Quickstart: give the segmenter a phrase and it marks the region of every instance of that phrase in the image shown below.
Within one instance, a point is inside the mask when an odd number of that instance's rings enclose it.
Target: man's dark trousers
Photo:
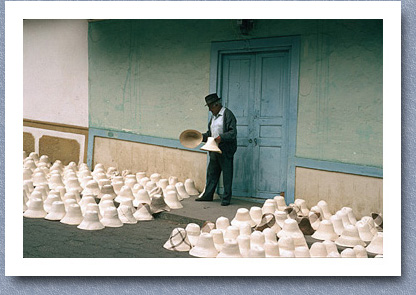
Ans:
[[[221,171],[223,172],[224,193],[222,197],[222,203],[230,203],[232,195],[233,166],[233,156],[229,156],[224,154],[220,154],[215,152],[209,152],[210,159],[209,164],[207,170],[207,183],[206,190],[203,197],[206,198],[212,199],[220,177]]]

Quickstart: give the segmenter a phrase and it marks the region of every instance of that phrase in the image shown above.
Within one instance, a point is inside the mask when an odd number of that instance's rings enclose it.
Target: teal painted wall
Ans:
[[[301,35],[301,48],[296,156],[321,160],[382,167],[382,21],[375,20],[257,20],[249,37],[241,35],[235,20],[109,20],[89,23],[89,127],[124,131],[164,138],[177,139],[181,131],[190,128],[205,131],[208,115],[203,99],[209,90],[210,50],[212,41],[222,41],[295,35]]]

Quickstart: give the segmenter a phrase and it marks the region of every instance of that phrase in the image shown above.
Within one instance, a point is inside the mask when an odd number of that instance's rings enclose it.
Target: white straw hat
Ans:
[[[152,214],[158,213],[164,211],[169,211],[171,210],[169,206],[166,203],[162,195],[159,195],[157,194],[152,197],[150,205],[150,209]]]
[[[360,245],[357,245],[353,247],[353,249],[355,253],[357,258],[368,258],[367,252],[365,248],[364,247]]]
[[[133,205],[136,207],[140,206],[138,205],[143,203],[150,204],[151,202],[151,198],[150,200],[149,193],[144,189],[140,189],[135,196],[135,198],[133,202]]]
[[[356,258],[356,254],[354,250],[350,248],[347,248],[345,249],[340,253],[342,258]]]
[[[338,252],[332,252],[328,254],[327,257],[328,258],[341,258],[341,254]]]
[[[82,222],[83,218],[80,206],[77,204],[71,204],[67,207],[67,211],[65,215],[60,221],[62,223],[72,225],[78,225]]]
[[[184,184],[187,192],[190,196],[195,196],[199,195],[199,191],[196,189],[194,181],[191,179],[186,179]]]
[[[201,233],[201,234],[198,239],[196,244],[189,252],[189,254],[196,257],[211,258],[215,258],[218,254],[218,252],[214,244],[213,237],[210,233]]]
[[[202,142],[203,138],[202,133],[196,130],[191,129],[187,129],[180,134],[179,139],[180,143],[185,147],[190,148],[195,148]]]
[[[222,230],[224,233],[229,225],[230,226],[229,218],[222,216],[218,218],[217,217],[216,224],[216,228]]]
[[[339,253],[338,250],[337,246],[334,241],[328,240],[326,240],[321,243],[324,244],[326,248],[328,254],[331,254],[329,253],[333,252]]]
[[[43,200],[39,198],[31,198],[28,205],[28,209],[24,212],[23,216],[29,218],[44,218],[47,214],[43,207]]]
[[[308,217],[311,225],[314,230],[317,230],[319,227],[321,221],[320,220],[318,215],[320,214],[312,211],[310,211]]]
[[[176,183],[175,185],[177,192],[182,199],[186,199],[191,197],[190,196],[187,192],[183,183],[181,182]]]
[[[121,190],[124,185],[124,181],[114,181],[116,182],[112,182],[113,189],[116,195],[120,193]]]
[[[102,217],[98,204],[94,203],[90,203],[88,204],[87,204],[85,212],[86,211],[95,211],[99,214],[98,215],[100,221]]]
[[[351,224],[355,225],[357,221],[352,209],[353,208],[347,207],[343,207],[341,210],[341,211],[346,212],[349,220]]]
[[[317,230],[311,237],[319,240],[330,240],[334,241],[339,237],[335,232],[332,222],[329,220],[323,220],[320,224]]]
[[[278,212],[279,211],[284,211],[284,210],[287,206],[285,200],[286,199],[282,196],[275,196],[274,199],[276,202]]]
[[[216,152],[222,154],[222,152],[219,148],[218,145],[213,137],[209,137],[208,136],[207,141],[200,149],[205,151]]]
[[[89,180],[86,184],[84,190],[80,193],[83,195],[94,195],[95,197],[99,195],[100,193],[100,189],[98,185],[98,182],[94,180]]]
[[[341,218],[344,228],[349,225],[352,225],[349,218],[348,219],[348,214],[345,210],[343,211],[344,210],[340,210],[336,212],[336,215]]]
[[[275,214],[276,221],[280,227],[283,227],[284,221],[289,218],[288,217],[287,213],[285,211],[281,211],[277,210],[276,212],[275,210],[274,216]]]
[[[131,174],[129,175],[127,175],[124,181],[124,184],[130,187],[131,188],[132,188],[138,183],[135,175]]]
[[[319,207],[320,207],[323,214],[323,219],[327,219],[327,220],[331,218],[332,214],[329,209],[329,207],[326,201],[322,200],[317,203],[318,208]]]
[[[139,204],[138,204],[136,212],[132,215],[139,221],[147,221],[154,220],[154,218],[151,213],[149,204],[145,203],[141,203]]]
[[[264,245],[265,255],[268,258],[273,258],[280,257],[279,247],[278,246],[277,241],[266,241]]]
[[[240,235],[246,235],[250,236],[252,232],[252,227],[247,223],[242,223],[238,225],[239,231],[240,231]]]
[[[316,214],[317,214],[318,217],[321,222],[324,218],[323,217],[323,212],[321,208],[322,207],[317,206],[313,206],[310,211],[310,213],[312,212]]]
[[[119,218],[123,223],[130,224],[136,224],[137,222],[136,218],[133,216],[133,212],[131,211],[131,207],[126,205],[121,204],[117,209],[118,214]]]
[[[150,178],[146,177],[144,177],[140,179],[139,183],[145,188],[146,188],[146,186],[147,182],[151,181]]]
[[[251,234],[250,239],[250,243],[252,248],[255,245],[259,245],[257,246],[263,247],[266,240],[265,241],[265,236],[263,232],[258,231],[255,231]]]
[[[371,242],[374,236],[370,229],[370,227],[368,223],[364,221],[357,221],[356,224],[357,230],[358,228],[359,235],[361,239],[362,240],[367,243]]]
[[[266,243],[267,241],[272,242],[276,242],[277,244],[277,237],[276,233],[273,229],[269,228],[267,228],[262,231],[264,235]]]
[[[119,219],[117,209],[114,207],[109,207],[105,209],[104,212],[102,219],[100,220],[102,224],[106,227],[119,227],[123,226],[123,222]]]
[[[335,240],[335,243],[340,246],[349,247],[353,247],[357,245],[360,245],[365,246],[365,243],[360,239],[357,227],[353,225],[349,225],[345,226],[344,230],[341,236]]]
[[[249,210],[245,208],[239,208],[236,213],[235,217],[234,218],[231,222],[231,225],[238,226],[243,223],[247,223],[252,227],[254,227],[256,225],[255,221],[253,221],[249,213]]]
[[[201,232],[206,232],[210,233],[211,231],[211,230],[215,229],[215,223],[214,223],[210,221],[205,221],[201,228]]]
[[[60,174],[52,174],[48,182],[49,186],[50,189],[54,189],[58,186],[65,186],[65,185],[62,180],[62,178]]]
[[[48,184],[48,181],[44,172],[39,171],[39,172],[34,173],[32,176],[32,178],[34,186],[37,186],[41,184]]]
[[[150,180],[149,182],[148,180],[144,186],[144,189],[149,192],[153,190],[153,189],[157,187],[157,184],[154,182]]]
[[[49,212],[45,217],[45,219],[50,220],[61,220],[65,215],[66,214],[65,207],[64,203],[61,201],[54,201]]]
[[[192,246],[195,246],[197,243],[198,239],[201,234],[200,226],[198,224],[194,223],[189,223],[186,227],[185,229],[187,233],[188,237],[189,240]]]
[[[311,257],[310,252],[308,248],[308,247],[303,246],[301,247],[296,247],[294,251],[294,254],[296,258],[309,258]]]
[[[162,190],[166,189],[166,188],[169,184],[169,183],[168,179],[160,179],[158,183],[157,183],[160,188],[162,188]]]
[[[163,247],[166,249],[173,251],[188,251],[192,248],[185,229],[181,228],[174,228],[169,238],[165,243]]]
[[[81,207],[82,212],[85,213],[86,209],[88,204],[96,204],[95,199],[92,195],[84,195],[79,203],[79,204]]]
[[[367,252],[374,254],[383,254],[383,232],[378,232],[373,238],[369,245],[366,248]]]
[[[212,229],[210,233],[211,234],[213,238],[214,244],[218,252],[220,252],[224,243],[224,238],[223,231],[219,229]]]
[[[239,249],[239,246],[236,240],[225,239],[222,249],[217,256],[217,258],[241,258],[242,256]]]
[[[292,237],[296,247],[301,246],[307,246],[305,238],[298,225],[296,220],[290,219],[286,219],[283,226],[282,230],[277,233],[277,236],[280,238],[285,236],[289,236]]]
[[[116,208],[115,204],[114,204],[113,200],[109,199],[104,199],[106,195],[104,195],[99,204],[99,207],[101,215],[104,215],[105,210],[110,207],[115,208]]]
[[[250,240],[250,236],[245,235],[241,235],[237,237],[237,241],[241,255],[243,256],[241,257],[248,257],[248,254],[251,247]]]
[[[262,212],[262,208],[261,208],[257,206],[252,206],[249,211],[250,216],[254,222],[255,222],[257,226],[261,221],[263,213]]]
[[[288,236],[284,236],[280,238],[279,238],[278,242],[280,257],[295,257],[294,250],[295,252],[295,246],[293,238]]]
[[[23,180],[31,180],[32,178],[32,174],[33,174],[31,169],[27,168],[23,168]]]
[[[111,195],[113,200],[114,199],[115,199],[117,195],[116,194],[115,192],[112,184],[103,184],[105,185],[101,186],[100,193],[97,197],[99,199],[101,199],[103,195]]]
[[[72,204],[76,204],[79,205],[75,199],[73,199],[69,198],[64,201],[65,210],[67,211],[69,206]]]
[[[310,256],[313,258],[322,258],[327,257],[328,253],[327,254],[326,246],[321,242],[316,242],[312,244],[310,250]]]
[[[309,210],[306,204],[306,201],[303,199],[296,199],[295,201],[295,205],[300,208],[302,215],[303,216],[308,216],[309,212]]]
[[[344,229],[344,226],[341,218],[336,214],[330,217],[330,219],[333,224],[334,230],[337,235],[341,235]]]
[[[77,227],[78,229],[87,230],[100,230],[105,228],[105,226],[99,221],[98,212],[96,211],[86,211],[84,215],[84,217],[82,221]]]
[[[52,206],[52,203],[56,201],[62,201],[60,197],[60,196],[59,192],[55,191],[50,191],[48,195],[48,196],[44,202],[43,206],[44,206],[45,211],[49,213],[50,210]]]
[[[134,200],[135,198],[133,194],[132,189],[128,186],[124,185],[122,187],[117,195],[117,197],[113,200],[119,203],[123,202],[122,201],[127,199]]]
[[[151,198],[155,195],[157,194],[160,195],[165,195],[163,191],[160,187],[156,187],[152,189],[149,193],[149,197]]]
[[[67,190],[68,191],[73,190],[77,190],[80,194],[83,190],[78,180],[78,178],[74,177],[67,179],[65,186]]]
[[[136,173],[136,178],[138,182],[143,178],[147,177],[146,176],[146,172],[142,171]]]
[[[229,225],[231,226],[228,226],[224,234],[224,239],[232,239],[236,240],[239,235],[240,231],[239,232],[239,227],[233,225]]]
[[[262,207],[262,212],[263,214],[268,213],[272,213],[272,214],[276,211],[276,207],[277,208],[275,203],[269,202],[265,202]]]
[[[257,245],[255,245],[251,247],[248,253],[248,258],[264,258],[266,257],[265,250],[264,248]]]
[[[179,209],[183,208],[183,206],[180,202],[178,198],[177,193],[174,191],[168,191],[165,197],[165,201],[168,206],[172,209]]]

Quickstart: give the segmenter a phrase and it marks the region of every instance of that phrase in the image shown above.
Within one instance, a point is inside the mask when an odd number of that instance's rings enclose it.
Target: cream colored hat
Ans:
[[[288,236],[284,236],[280,238],[279,238],[278,242],[280,257],[295,257],[295,252],[294,254],[295,248],[295,246],[293,238]]]
[[[353,247],[357,245],[360,245],[365,246],[365,243],[360,239],[357,227],[353,225],[346,225],[342,234],[339,238],[335,240],[335,243],[340,246],[349,247]]]
[[[184,252],[191,250],[192,247],[187,235],[186,230],[182,228],[174,228],[169,238],[166,242],[163,247],[168,250],[175,251],[182,251],[180,252],[186,251]]]
[[[96,197],[99,199],[101,199],[103,195],[110,195],[112,197],[113,201],[116,197],[117,196],[112,185],[110,184],[106,184],[101,187],[100,194]]]
[[[190,198],[190,196],[187,192],[183,183],[181,182],[179,182],[175,184],[176,189],[178,194],[180,197],[180,198],[185,199]]]
[[[276,207],[275,203],[269,202],[265,202],[262,207],[262,212],[263,214],[268,213],[272,213],[272,214],[276,211]]]
[[[261,208],[257,206],[254,206],[250,208],[249,213],[251,218],[256,224],[257,225],[261,222],[262,216],[263,215],[262,210]]]
[[[341,218],[343,225],[344,228],[349,225],[352,225],[349,218],[348,219],[348,215],[346,211],[340,210],[336,212],[336,215]]]
[[[170,176],[169,179],[169,185],[171,185],[175,186],[176,184],[177,182],[178,184],[178,177],[174,176]]]
[[[362,240],[367,243],[371,242],[374,236],[370,229],[370,227],[368,223],[364,221],[357,221],[356,224],[357,230],[358,228],[359,235],[361,239]]]
[[[188,237],[189,240],[192,246],[195,246],[197,243],[199,236],[200,238],[201,232],[200,227],[198,224],[194,223],[189,223],[186,227],[185,229],[187,233]]]
[[[217,217],[216,224],[216,228],[222,230],[224,233],[229,225],[230,226],[229,218],[222,216],[218,218]]]
[[[99,221],[98,212],[96,211],[86,211],[84,215],[84,217],[82,221],[77,227],[78,229],[87,230],[100,230],[105,228],[105,226]]]
[[[169,184],[169,183],[168,179],[160,179],[158,183],[157,183],[160,188],[162,188],[162,190],[165,190],[166,188]]]
[[[49,192],[49,188],[46,188],[49,186],[46,184],[42,185],[39,185],[34,188],[34,190],[31,195],[35,192],[36,192],[36,191],[41,193],[41,196],[43,201],[46,200],[47,197]],[[29,200],[31,198],[30,196]]]
[[[65,186],[65,185],[62,180],[62,178],[60,174],[52,174],[48,182],[49,186],[50,189],[54,189],[58,186]]]
[[[281,227],[283,227],[284,221],[289,218],[288,217],[287,213],[284,211],[275,211],[274,215],[275,215],[276,220],[277,224]]]
[[[93,175],[93,179],[98,183],[102,180],[108,180],[107,176],[104,170],[100,172]]]
[[[213,238],[214,244],[218,252],[220,252],[224,243],[224,240],[223,231],[218,229],[212,229],[210,233],[211,234]]]
[[[161,177],[162,176],[158,173],[154,173],[150,175],[150,180],[156,183],[158,183],[160,181]]]
[[[78,178],[74,177],[68,179],[65,186],[67,190],[68,191],[73,190],[77,190],[80,194],[83,190],[79,183]]]
[[[32,170],[28,168],[23,168],[23,180],[31,180],[32,178]]]
[[[241,235],[237,237],[237,241],[241,255],[243,256],[241,257],[248,257],[249,251],[251,247],[250,240],[250,236],[245,235]]]
[[[342,220],[339,216],[335,214],[330,217],[330,219],[333,224],[334,230],[337,235],[341,235],[344,229],[344,226]]]
[[[310,211],[309,214],[309,220],[311,225],[314,230],[317,230],[319,227],[321,220],[320,222],[319,216],[318,218],[319,213],[316,213],[312,211]]]
[[[345,249],[340,253],[342,258],[356,258],[356,254],[354,250],[350,248],[347,248]]]
[[[353,208],[347,207],[343,207],[341,210],[344,212],[346,212],[349,220],[352,225],[355,225],[357,221],[352,209]]]
[[[146,177],[146,172],[140,171],[142,172],[137,172],[136,174],[136,178],[139,183],[141,179]]]
[[[123,222],[119,219],[117,209],[114,207],[109,207],[104,210],[103,218],[100,220],[102,224],[106,227],[119,227],[123,226]]]
[[[50,220],[60,220],[64,217],[66,213],[64,203],[61,201],[54,201],[49,212],[45,217],[45,219]]]
[[[338,250],[337,246],[334,241],[326,240],[321,243],[324,244],[326,248],[328,254],[331,254],[329,253],[333,252],[339,253]]]
[[[369,216],[363,216],[360,221],[361,221],[365,222],[369,224],[370,230],[374,236],[375,235],[376,235],[378,231],[374,222],[373,218]]]
[[[228,226],[224,234],[224,239],[232,239],[236,240],[239,235],[239,227],[231,225],[229,226]]]
[[[303,216],[308,216],[309,212],[309,210],[306,204],[306,201],[303,199],[296,199],[295,201],[295,205],[300,208],[302,215]]]
[[[124,181],[115,181],[117,182],[112,182],[112,184],[114,191],[116,195],[120,193],[121,190],[124,185]]]
[[[114,204],[113,200],[109,199],[105,199],[106,195],[104,195],[99,204],[99,207],[101,215],[104,215],[105,210],[108,208],[113,207],[111,208],[116,208],[115,204]]]
[[[277,233],[277,236],[280,238],[286,236],[292,237],[296,247],[301,246],[307,246],[305,238],[298,225],[296,220],[290,219],[286,219],[283,226],[282,230]]]
[[[141,184],[137,183],[133,186],[132,191],[134,196],[137,197],[137,194],[139,190],[144,189],[144,188]]]
[[[101,178],[103,179],[100,179],[97,181],[99,186],[100,190],[102,190],[102,187],[105,185],[110,185],[112,184],[110,179],[105,178]]]
[[[132,215],[139,221],[147,221],[154,220],[154,218],[151,213],[149,204],[145,203],[141,203],[139,204],[138,204],[136,212]]]
[[[151,181],[150,178],[146,177],[144,177],[140,179],[139,183],[145,188],[146,188],[146,186],[147,182]]]
[[[277,236],[275,231],[270,228],[267,228],[263,230],[263,232],[265,239],[266,243],[267,241],[272,242],[276,242],[277,244]]]
[[[364,247],[360,245],[357,245],[353,247],[353,249],[355,253],[357,258],[368,258],[367,252],[365,248]]]
[[[222,152],[218,147],[218,145],[213,137],[208,137],[206,144],[201,147],[200,149],[206,151],[216,152],[222,154]]]
[[[318,208],[319,207],[320,207],[323,214],[323,219],[327,219],[327,220],[331,218],[332,214],[329,209],[329,207],[326,201],[322,200],[317,203]]]
[[[196,130],[189,129],[182,132],[179,137],[180,142],[184,147],[191,148],[195,148],[202,142],[203,138],[202,133]]]
[[[215,223],[214,223],[210,221],[205,221],[201,228],[201,232],[206,232],[210,233],[211,231],[211,230],[215,229]]]
[[[322,258],[327,257],[328,253],[327,254],[326,246],[321,242],[316,242],[312,244],[310,250],[310,256],[313,258],[317,257],[318,258]]]
[[[172,209],[179,209],[183,208],[183,206],[180,202],[175,191],[168,191],[165,197],[165,201],[168,206]]]
[[[100,189],[98,185],[98,182],[94,180],[89,180],[86,184],[86,185],[83,191],[82,190],[82,195],[91,195],[98,196],[100,193]]]
[[[195,196],[199,195],[199,191],[196,189],[194,181],[191,179],[186,179],[184,184],[187,192],[190,196]]]
[[[59,192],[54,191],[50,191],[48,195],[48,196],[44,202],[43,206],[44,206],[45,211],[49,213],[50,210],[52,206],[52,203],[56,201],[62,201],[60,197],[60,196]]]
[[[162,195],[154,195],[151,200],[150,207],[151,213],[153,214],[158,213],[164,211],[169,211],[171,210],[169,206],[166,204]]]
[[[23,216],[29,218],[44,218],[47,214],[43,207],[43,200],[39,198],[31,198],[28,205],[28,209],[24,212]]]
[[[246,235],[250,236],[252,232],[252,227],[247,223],[242,223],[238,226],[240,233],[240,235]]]
[[[41,184],[48,184],[48,181],[44,172],[39,171],[39,172],[34,173],[32,177],[33,183],[35,186],[39,186]]]
[[[327,257],[328,258],[341,258],[341,254],[338,252],[332,252],[328,254]]]
[[[231,222],[231,225],[236,226],[238,226],[243,223],[247,223],[252,227],[254,227],[256,225],[255,221],[253,221],[249,213],[249,210],[245,208],[239,208],[236,213],[235,217],[234,218]]]
[[[366,248],[367,252],[374,254],[383,254],[383,232],[378,232],[373,238],[369,245]]]
[[[132,200],[132,202],[135,198],[133,194],[132,189],[128,186],[124,185],[121,189],[117,196],[114,200],[116,202],[120,203],[124,200]]]
[[[184,200],[183,199],[178,193],[176,189],[175,185],[168,185],[163,192],[166,199],[166,195],[170,192],[172,191],[175,192],[176,196],[176,198],[180,201]]]
[[[82,222],[83,218],[80,206],[77,204],[71,204],[67,207],[67,211],[65,215],[60,221],[62,223],[72,225],[78,225]]]
[[[311,237],[319,240],[330,240],[334,241],[339,237],[335,232],[332,222],[329,220],[323,220],[320,224],[317,231]]]
[[[123,223],[130,224],[136,224],[137,222],[136,218],[133,215],[133,213],[130,206],[125,205],[121,204],[117,209],[118,214],[119,218]]]
[[[285,200],[286,199],[282,196],[275,196],[274,199],[276,202],[278,212],[279,211],[284,211],[284,210],[287,206]]]
[[[140,189],[135,196],[135,198],[133,202],[133,205],[136,207],[140,206],[138,205],[143,203],[150,204],[151,202],[151,198],[150,200],[149,193],[144,189]]]
[[[250,239],[251,249],[255,245],[262,247],[264,247],[265,242],[266,242],[264,233],[259,231],[255,231],[251,234]]]
[[[313,206],[310,211],[310,213],[312,212],[317,214],[318,217],[321,222],[324,218],[323,217],[323,213],[322,209],[318,206]]]
[[[87,204],[85,212],[86,211],[95,211],[99,214],[98,215],[100,221],[102,217],[98,204],[94,203],[90,203],[88,204]]]
[[[75,199],[71,199],[69,198],[64,201],[65,210],[67,211],[69,206],[72,204],[76,204],[79,205],[76,201]]]
[[[309,258],[311,257],[310,252],[308,248],[309,247],[296,247],[294,253],[295,257],[298,258]]]
[[[24,184],[27,188],[27,193],[29,193],[29,194],[33,192],[34,188],[33,181],[31,180],[24,180],[23,182]]]
[[[147,181],[144,187],[146,191],[150,192],[151,191],[158,186],[157,185],[155,182],[154,182],[150,180],[151,181]]]
[[[155,195],[157,194],[160,195],[164,194],[163,190],[159,187],[156,187],[152,189],[149,193],[149,197],[151,198]]]
[[[138,183],[135,175],[131,174],[129,175],[127,175],[125,179],[124,183],[131,188],[135,187],[133,186]]]
[[[225,239],[222,249],[217,256],[217,258],[241,258],[242,256],[240,252],[239,246],[236,240]]]
[[[81,207],[82,212],[85,213],[86,209],[88,204],[96,204],[95,199],[92,195],[84,195],[79,203]]]
[[[264,245],[265,255],[268,258],[273,258],[280,257],[279,246],[278,248],[277,240],[276,242],[270,241],[266,241]]]
[[[218,254],[218,252],[214,244],[213,237],[211,234],[207,233],[201,233],[201,234],[198,239],[196,244],[189,252],[189,254],[196,257],[211,258],[215,258]]]
[[[264,248],[257,245],[255,245],[251,247],[248,253],[248,258],[264,258],[266,257],[265,250]]]

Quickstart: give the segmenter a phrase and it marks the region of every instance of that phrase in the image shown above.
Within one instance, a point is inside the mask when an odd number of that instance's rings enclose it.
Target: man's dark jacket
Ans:
[[[237,126],[236,128],[237,121],[233,113],[227,108],[225,108],[223,122],[223,132],[220,136],[222,141],[219,143],[219,147],[224,155],[228,157],[232,157],[236,151],[237,147]],[[208,137],[211,137],[211,125],[212,117],[208,124],[208,131],[202,134],[203,136],[203,141],[206,142]]]

